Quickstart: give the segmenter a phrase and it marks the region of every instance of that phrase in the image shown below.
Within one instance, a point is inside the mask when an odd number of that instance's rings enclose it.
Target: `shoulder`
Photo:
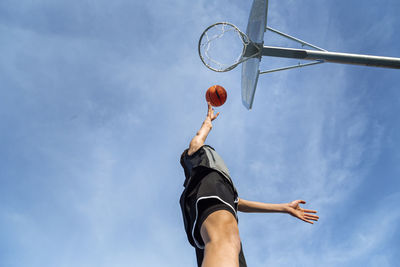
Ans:
[[[217,155],[218,155],[218,154],[214,148],[208,145],[204,145],[202,148],[204,152],[205,151],[206,154]]]
[[[195,151],[191,151],[190,148],[185,149],[181,155],[180,160],[181,165],[183,166],[183,162],[184,164],[185,160],[189,160],[195,157],[196,155],[201,154],[200,150],[201,151],[203,150],[203,146],[201,147]]]
[[[188,150],[190,149],[185,149],[181,155],[180,158],[180,164],[183,166],[184,161],[187,156]]]
[[[200,151],[205,150],[213,150],[214,152],[214,148],[210,147],[212,146],[206,145],[205,144],[195,149],[192,149],[190,148],[184,151],[186,151],[186,156],[187,156],[191,157],[197,154],[198,153],[200,153]]]
[[[210,149],[215,151],[215,149],[211,146],[206,144],[202,146],[204,147],[202,148],[205,148]]]

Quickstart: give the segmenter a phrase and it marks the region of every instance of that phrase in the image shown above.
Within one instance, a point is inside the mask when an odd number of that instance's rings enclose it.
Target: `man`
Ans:
[[[273,204],[250,201],[239,198],[228,171],[222,159],[211,146],[203,145],[212,127],[212,121],[218,117],[219,112],[215,114],[209,102],[208,104],[208,113],[200,129],[190,143],[189,148],[184,151],[180,161],[185,173],[185,189],[182,194],[180,201],[186,232],[190,244],[196,248],[196,253],[198,266],[209,267],[242,267],[246,266],[239,235],[237,215],[237,211],[246,212],[260,212],[264,213],[273,212],[287,213],[304,221],[312,224],[319,219],[314,210],[303,209],[298,205],[306,202],[302,200],[296,200],[289,203]]]

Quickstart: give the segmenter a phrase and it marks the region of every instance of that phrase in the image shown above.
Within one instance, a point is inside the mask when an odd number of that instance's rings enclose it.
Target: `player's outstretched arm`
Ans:
[[[212,128],[212,121],[218,117],[219,113],[214,114],[214,111],[210,103],[208,101],[208,110],[207,115],[201,127],[194,137],[191,141],[189,146],[188,155],[191,155],[196,152],[199,148],[203,146],[208,135]]]
[[[300,207],[300,204],[304,204],[307,203],[303,200],[296,200],[289,203],[275,204],[265,203],[245,200],[243,199],[239,199],[238,206],[238,210],[242,212],[247,212],[270,213],[274,212],[283,213],[287,213],[299,219],[309,223],[313,224],[313,221],[318,221],[319,217],[314,214],[318,211],[312,210],[304,209]]]

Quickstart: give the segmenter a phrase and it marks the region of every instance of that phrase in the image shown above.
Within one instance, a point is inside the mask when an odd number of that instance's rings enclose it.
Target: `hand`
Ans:
[[[208,106],[208,110],[207,117],[208,118],[212,121],[218,117],[219,113],[218,111],[215,115],[214,112],[214,110],[211,105],[210,102],[207,102]]]
[[[308,223],[309,223],[313,224],[312,220],[314,221],[318,221],[319,217],[316,215],[315,215],[311,213],[316,213],[318,212],[314,210],[310,210],[301,208],[299,204],[303,204],[307,203],[303,200],[296,200],[289,203],[288,204],[288,212],[293,216]]]

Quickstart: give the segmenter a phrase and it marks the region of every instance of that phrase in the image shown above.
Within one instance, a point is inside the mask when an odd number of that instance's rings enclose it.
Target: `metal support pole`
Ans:
[[[277,34],[282,36],[286,38],[299,43],[303,45],[301,46],[308,46],[316,49],[322,51],[326,51],[326,50],[314,45],[297,38],[282,32],[277,30],[270,27],[266,27],[266,29]]]
[[[265,74],[280,71],[292,69],[297,68],[303,67],[310,66],[318,64],[324,63],[324,61],[317,61],[313,62],[304,64],[300,64],[284,67],[273,69],[265,71],[260,71],[259,74]]]
[[[262,56],[268,56],[290,58],[298,59],[311,60],[322,60],[326,62],[340,63],[345,64],[351,64],[369,66],[382,67],[400,69],[400,58],[375,56],[356,54],[342,53],[322,51],[309,50],[277,47],[264,46],[262,50]]]

